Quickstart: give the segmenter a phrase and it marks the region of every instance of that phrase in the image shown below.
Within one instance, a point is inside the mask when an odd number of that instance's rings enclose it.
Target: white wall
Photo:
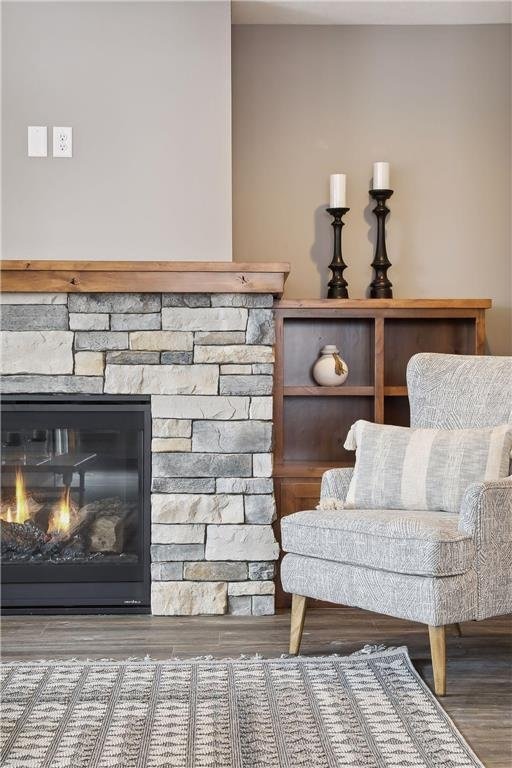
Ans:
[[[230,2],[3,2],[3,257],[13,259],[100,259],[231,260],[231,127]],[[73,159],[27,158],[27,125],[48,125],[51,145],[51,125],[73,126],[74,155]]]

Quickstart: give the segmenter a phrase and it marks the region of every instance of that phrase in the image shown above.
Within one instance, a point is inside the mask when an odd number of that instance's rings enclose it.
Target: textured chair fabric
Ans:
[[[416,554],[405,556],[401,547],[378,555],[367,542],[358,550],[358,536],[365,537],[361,532],[375,525],[374,510],[337,510],[329,514],[325,511],[298,513],[283,519],[284,549],[294,547],[282,560],[281,577],[284,591],[370,610],[435,626],[473,619],[480,619],[512,611],[512,477],[498,481],[472,484],[466,489],[459,514],[454,514],[461,539],[471,561],[468,569],[455,575],[424,575],[412,572],[412,560],[417,566],[421,561],[418,544]],[[421,353],[410,359],[407,373],[412,427],[458,429],[494,426],[512,422],[512,357],[480,357]],[[352,469],[342,468],[326,472],[322,479],[321,499],[345,500],[352,475]],[[341,517],[349,512],[363,521],[365,515],[373,515],[372,523],[353,522],[350,534],[352,547],[344,543],[342,530],[324,527],[337,515]],[[303,515],[321,515],[325,521],[318,532],[314,533],[314,526],[303,526],[306,532],[298,534]],[[443,539],[443,554],[439,553],[436,567],[448,569],[446,553],[457,539],[454,530],[450,545]],[[421,538],[421,542],[430,553],[423,562],[432,562],[433,539]],[[399,572],[399,565],[389,568],[392,559],[397,563],[408,563],[409,572]],[[340,549],[353,560],[341,562]],[[423,530],[432,532],[435,523]],[[422,514],[436,516],[436,512]],[[412,526],[406,530],[411,536]]]
[[[512,477],[500,481],[472,484],[466,491],[461,507],[459,530],[466,535],[472,534],[476,548],[477,600],[477,611],[474,618],[480,619],[512,612]]]
[[[446,429],[456,429],[495,426],[512,422],[512,357],[467,356],[421,353],[412,357],[408,364],[407,373],[411,427]]]
[[[337,499],[341,501],[345,500],[353,474],[353,467],[346,467],[342,468],[329,470],[323,474],[321,484],[321,499]]]
[[[458,527],[458,514],[438,512],[416,512],[380,509],[376,510],[308,511],[298,513],[283,519],[281,529],[283,547],[287,552],[401,573],[417,575],[449,576],[465,573],[472,567],[475,556],[475,548],[472,536],[461,532]]]
[[[477,578],[474,570],[452,577],[430,577],[402,574],[292,554],[286,554],[281,565],[281,581],[286,591],[339,604],[353,606],[379,613],[432,625],[440,625],[469,620],[475,618],[476,610]]]

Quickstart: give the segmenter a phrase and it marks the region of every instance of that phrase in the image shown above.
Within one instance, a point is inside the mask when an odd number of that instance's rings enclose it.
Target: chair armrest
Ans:
[[[353,467],[346,467],[328,470],[322,475],[320,500],[327,499],[336,499],[341,501],[345,501],[353,472]]]
[[[459,524],[459,531],[475,537],[477,545],[493,542],[512,542],[512,476],[501,480],[488,482],[474,483],[467,487],[462,500]]]

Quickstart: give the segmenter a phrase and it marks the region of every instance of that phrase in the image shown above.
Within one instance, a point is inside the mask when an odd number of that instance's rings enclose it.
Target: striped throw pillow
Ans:
[[[345,504],[347,508],[377,508],[458,512],[465,489],[473,482],[496,480],[508,476],[512,444],[512,424],[478,429],[444,430],[399,427],[375,424],[360,419],[350,428],[345,445],[346,450],[356,450],[356,461]]]

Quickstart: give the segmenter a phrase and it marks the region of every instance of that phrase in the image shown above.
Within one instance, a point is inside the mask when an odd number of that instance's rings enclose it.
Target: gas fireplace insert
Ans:
[[[13,396],[3,396],[1,433],[2,451],[2,495],[0,507],[1,531],[2,606],[4,610],[88,611],[149,611],[149,547],[151,418],[149,398],[96,396]]]

